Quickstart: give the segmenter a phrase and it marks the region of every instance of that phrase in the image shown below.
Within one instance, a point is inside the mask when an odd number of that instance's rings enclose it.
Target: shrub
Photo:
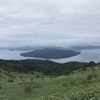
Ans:
[[[38,73],[36,77],[38,79],[40,76]]]
[[[67,87],[68,85],[68,83],[64,83],[63,86]]]
[[[31,79],[31,82],[33,82],[33,76]]]
[[[69,83],[70,85],[75,86],[76,84],[76,82],[74,81],[69,81]]]
[[[33,88],[29,86],[28,86],[25,88],[24,89],[25,94],[29,95],[33,92]]]
[[[97,79],[98,79],[99,74],[98,76],[98,74],[94,74],[93,77]]]
[[[0,72],[3,72],[1,70],[0,68]]]
[[[82,78],[82,84],[86,85],[88,82],[86,78]]]
[[[0,86],[0,90],[2,88],[1,84]]]
[[[87,89],[77,93],[75,93],[72,95],[71,95],[70,99],[73,100],[100,100],[100,87],[96,87],[95,89],[93,88]]]
[[[93,76],[90,74],[89,76],[88,74],[87,80],[92,80]]]
[[[11,77],[10,79],[9,77],[8,82],[14,82],[14,81]]]

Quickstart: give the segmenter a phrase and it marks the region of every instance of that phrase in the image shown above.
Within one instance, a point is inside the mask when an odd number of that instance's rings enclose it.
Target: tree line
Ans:
[[[0,63],[0,69],[7,70],[5,71],[12,72],[19,72],[19,73],[23,72],[28,74],[29,73],[34,73],[34,71],[41,72],[45,75],[67,75],[72,72],[78,69],[82,68],[84,69],[88,67],[92,67],[92,66],[96,65],[95,62],[91,61],[89,63],[85,62],[80,62],[74,61],[68,62],[63,64],[54,62],[53,61],[45,60],[34,60],[36,59],[32,60],[34,59],[19,60],[2,60],[1,58]]]

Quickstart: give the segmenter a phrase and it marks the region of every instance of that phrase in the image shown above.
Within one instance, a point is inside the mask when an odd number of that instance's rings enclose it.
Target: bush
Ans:
[[[14,82],[14,80],[10,78],[9,77],[8,82]]]
[[[70,85],[75,86],[76,84],[76,82],[74,81],[69,81],[69,83]]]
[[[97,79],[98,79],[99,75],[98,74],[94,74],[93,77]]]
[[[1,84],[0,86],[0,90],[2,88]]]
[[[87,80],[92,80],[93,76],[90,74],[89,76],[88,74]]]
[[[25,88],[24,89],[25,94],[29,95],[33,92],[33,88],[29,86],[28,86]]]
[[[92,88],[86,90],[80,91],[82,92],[75,93],[72,95],[71,95],[70,99],[73,100],[100,100],[100,87],[99,87],[94,88],[96,89]]]

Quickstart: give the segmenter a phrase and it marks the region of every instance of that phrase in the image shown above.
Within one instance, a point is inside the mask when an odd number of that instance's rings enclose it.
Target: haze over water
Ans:
[[[68,58],[60,59],[49,59],[52,61],[56,62],[63,63],[71,61],[87,62],[92,61],[96,62],[100,62],[100,49],[86,49],[79,51],[82,53],[80,54],[79,55]],[[39,58],[25,57],[20,56],[20,53],[25,52],[23,51],[14,51],[4,50],[0,50],[0,59],[10,60],[14,60],[29,59],[37,59]]]

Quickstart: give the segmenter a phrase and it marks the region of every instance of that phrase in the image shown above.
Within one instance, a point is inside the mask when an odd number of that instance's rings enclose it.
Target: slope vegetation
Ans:
[[[41,72],[38,72],[34,71],[34,73],[28,73],[28,74],[21,72],[8,72],[4,70],[1,67],[0,76],[0,100],[99,100],[100,98],[100,65],[98,64],[94,65],[96,66],[90,66],[83,68],[83,67],[70,73],[67,75],[56,76],[52,75],[45,75]]]

